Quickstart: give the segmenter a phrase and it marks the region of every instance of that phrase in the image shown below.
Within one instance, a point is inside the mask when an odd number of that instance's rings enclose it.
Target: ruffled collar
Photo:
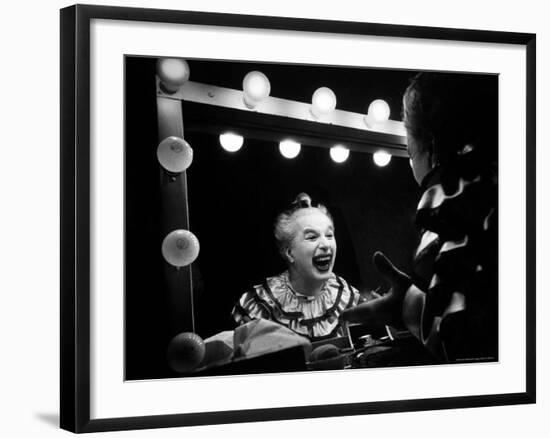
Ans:
[[[297,292],[293,287],[290,280],[289,272],[285,270],[278,278],[284,283],[283,287],[285,288],[299,299],[303,299],[307,301],[312,301],[316,299],[327,291],[327,282],[322,286],[320,294],[316,295],[308,295]],[[278,277],[273,277],[276,278]]]
[[[301,314],[301,317],[307,319],[323,317],[335,310],[344,297],[349,300],[349,296],[343,297],[343,285],[334,272],[325,283],[320,293],[315,296],[304,295],[297,292],[291,287],[288,270],[277,276],[268,278],[266,284],[271,293],[274,300],[276,301],[283,313],[296,315]]]

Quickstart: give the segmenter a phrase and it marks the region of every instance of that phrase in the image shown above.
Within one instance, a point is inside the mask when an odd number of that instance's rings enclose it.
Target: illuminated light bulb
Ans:
[[[244,138],[239,135],[231,133],[224,133],[219,136],[219,140],[221,145],[226,151],[231,152],[235,152],[239,150],[242,146],[244,142]]]
[[[300,153],[301,147],[300,143],[298,143],[292,140],[285,140],[280,142],[279,147],[280,152],[284,157],[288,159],[292,159],[296,157]]]
[[[190,69],[188,63],[184,59],[170,58],[165,58],[157,60],[157,74],[160,78],[163,89],[169,93],[176,93],[182,85],[189,79],[190,73]]]
[[[174,136],[171,136],[164,139],[159,145],[157,149],[157,157],[159,162],[163,168],[172,173],[180,173],[186,170],[191,165],[193,158],[193,151],[190,145],[182,138]]]
[[[257,105],[270,94],[270,82],[266,75],[258,71],[251,71],[244,77],[242,87],[243,85],[243,99],[246,106],[251,109]]]
[[[373,127],[378,124],[385,122],[389,119],[390,113],[390,108],[388,104],[384,100],[380,99],[376,99],[369,105],[367,114],[365,117],[365,122],[368,127]]]
[[[391,160],[391,154],[385,151],[378,151],[373,154],[373,160],[375,164],[381,167],[383,167],[387,165]]]
[[[334,111],[336,107],[336,97],[334,93],[330,88],[326,87],[319,88],[313,93],[312,100],[311,112],[315,118],[319,118],[327,115]]]
[[[335,145],[337,146],[333,146],[330,150],[330,155],[333,161],[337,163],[341,163],[345,162],[348,158],[350,153],[349,149],[341,145]]]
[[[198,256],[200,249],[199,241],[194,234],[187,230],[180,229],[170,232],[164,239],[162,243],[162,252],[163,256],[168,263],[178,268],[191,264]]]

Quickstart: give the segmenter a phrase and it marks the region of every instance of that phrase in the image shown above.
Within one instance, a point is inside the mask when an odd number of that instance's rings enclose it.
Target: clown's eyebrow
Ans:
[[[320,232],[316,229],[308,227],[307,227],[302,230],[302,235],[306,236],[309,235],[316,235],[316,236],[320,234]]]
[[[314,233],[319,234],[319,232],[317,229],[309,227],[305,227],[303,230],[303,234],[310,232]],[[333,225],[329,225],[326,231],[334,231],[334,229]]]

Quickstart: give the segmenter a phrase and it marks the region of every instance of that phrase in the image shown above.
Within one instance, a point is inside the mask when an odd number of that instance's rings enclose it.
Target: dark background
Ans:
[[[306,191],[316,201],[326,205],[334,217],[338,247],[335,271],[363,292],[386,285],[371,263],[372,253],[378,249],[384,252],[400,267],[406,270],[410,263],[416,235],[412,221],[419,193],[407,159],[394,157],[389,165],[381,168],[375,165],[370,153],[352,152],[345,163],[337,164],[330,159],[328,149],[303,144],[301,154],[293,160],[282,158],[275,143],[245,138],[244,147],[236,153],[228,153],[219,146],[218,137],[206,132],[185,132],[185,138],[194,149],[194,160],[187,172],[190,229],[199,239],[201,248],[199,256],[192,266],[195,297],[196,332],[203,338],[235,327],[230,315],[233,306],[242,293],[265,277],[277,274],[285,268],[277,253],[272,234],[272,225],[276,214],[288,205],[299,192]],[[162,240],[160,190],[161,170],[156,157],[158,142],[156,105],[155,58],[127,57],[125,85],[126,97],[125,200],[125,279],[126,379],[160,378],[172,375],[166,364],[165,353],[167,344],[174,334],[167,323],[171,305],[162,285],[165,263],[160,250]],[[329,86],[337,94],[337,109],[365,113],[371,100],[382,98],[390,104],[392,120],[401,120],[401,96],[415,72],[351,68],[188,60],[193,81],[240,89],[244,75],[251,70],[261,70],[271,81],[271,96],[310,103],[312,92],[320,86]]]

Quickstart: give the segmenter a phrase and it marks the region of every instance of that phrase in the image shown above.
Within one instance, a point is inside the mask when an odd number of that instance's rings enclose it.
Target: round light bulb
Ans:
[[[170,342],[167,349],[167,358],[169,366],[175,371],[181,373],[191,372],[199,366],[205,357],[206,349],[205,344],[202,338],[196,334],[191,332],[182,332],[174,337]]]
[[[377,124],[385,122],[389,119],[390,113],[390,108],[386,101],[381,99],[377,99],[372,101],[368,108],[367,114],[365,120],[367,126],[372,127]]]
[[[231,152],[235,152],[239,150],[242,146],[244,142],[243,137],[239,135],[231,133],[224,133],[219,136],[219,140],[221,145],[226,151]]]
[[[330,88],[326,87],[320,87],[313,93],[311,111],[314,117],[318,118],[330,114],[336,107],[336,97],[334,93]]]
[[[349,149],[341,145],[335,145],[337,146],[333,146],[330,150],[330,155],[333,161],[337,163],[341,163],[345,162],[348,158],[350,153]]]
[[[270,94],[270,82],[266,75],[258,71],[251,71],[244,77],[242,87],[243,85],[244,101],[245,105],[249,108],[253,108]]]
[[[292,159],[296,157],[300,153],[301,147],[300,143],[298,143],[292,140],[285,140],[280,142],[279,147],[280,152],[284,157],[288,159]]]
[[[381,167],[383,167],[387,165],[391,160],[391,154],[385,151],[378,151],[373,154],[373,160],[375,164]]]
[[[372,117],[374,121],[379,122],[383,122],[388,120],[390,115],[390,108],[386,101],[380,99],[376,99],[369,105],[368,114]]]
[[[163,140],[159,145],[157,149],[157,157],[161,166],[171,173],[180,173],[186,170],[191,165],[193,158],[193,151],[190,145],[182,138],[174,136],[170,136]]]
[[[188,63],[184,59],[170,58],[165,58],[157,60],[157,74],[159,77],[164,90],[170,93],[174,93],[189,79],[190,73],[190,69]]]
[[[170,232],[164,239],[162,243],[162,254],[167,262],[176,267],[182,267],[191,264],[198,256],[200,249],[199,241],[194,234],[187,230],[180,229]]]

